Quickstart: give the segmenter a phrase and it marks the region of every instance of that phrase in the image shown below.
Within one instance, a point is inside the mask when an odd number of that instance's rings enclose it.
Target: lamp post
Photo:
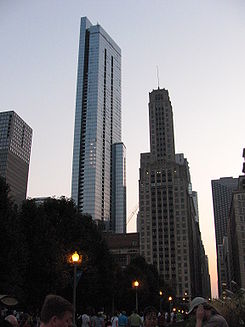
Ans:
[[[139,282],[136,280],[134,281],[133,282],[133,288],[134,286],[136,293],[135,291],[135,296],[136,310],[138,313],[138,295],[137,290],[139,286]]]
[[[77,268],[78,264],[82,262],[82,256],[79,256],[79,255],[76,250],[71,256],[71,261],[74,267],[74,271],[73,288],[73,326],[75,326],[76,320],[76,290],[77,284],[76,286],[77,272]]]
[[[159,293],[160,299],[159,308],[160,313],[162,309],[162,299],[163,293],[160,289]]]
[[[173,299],[170,295],[168,299],[169,301],[169,309],[171,315],[172,304],[172,301]]]

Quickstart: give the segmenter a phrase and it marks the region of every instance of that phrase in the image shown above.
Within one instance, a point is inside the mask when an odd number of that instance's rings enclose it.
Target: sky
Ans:
[[[184,154],[189,163],[193,190],[198,191],[200,226],[202,237],[209,260],[209,265],[212,282],[212,295],[217,297],[217,283],[215,237],[214,231],[211,180],[229,176],[236,177],[242,174],[242,150],[245,145],[245,99],[244,95],[245,79],[245,1],[239,0],[113,0],[0,0],[0,111],[13,110],[33,128],[33,138],[28,187],[28,197],[71,195],[71,180],[76,82],[80,18],[86,15],[93,24],[99,23],[122,49],[122,139],[127,149],[127,202],[128,218],[138,204],[138,184],[140,160],[140,153],[149,152],[149,129],[148,108],[149,92],[158,87],[157,66],[159,73],[159,87],[168,89],[173,108],[176,152]],[[128,223],[128,232],[136,231],[136,216]]]

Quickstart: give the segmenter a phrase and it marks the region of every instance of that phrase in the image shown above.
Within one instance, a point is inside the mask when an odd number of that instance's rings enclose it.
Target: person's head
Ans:
[[[144,313],[144,326],[147,327],[153,327],[157,326],[158,322],[158,313],[156,309],[152,306],[149,306],[145,308]]]
[[[65,299],[60,296],[56,295],[48,295],[45,299],[44,303],[41,310],[40,318],[41,322],[45,325],[49,325],[51,327],[70,327],[72,324],[72,316],[73,308],[71,303]]]
[[[5,320],[9,322],[11,325],[12,326],[14,327],[18,327],[18,322],[15,316],[13,315],[9,315],[7,316],[6,316]]]
[[[202,306],[204,310],[204,320],[205,320],[209,319],[212,313],[213,310],[214,312],[214,308],[209,304],[207,300],[201,297],[196,297],[191,301],[190,308],[187,314],[196,314],[196,311],[199,306]]]

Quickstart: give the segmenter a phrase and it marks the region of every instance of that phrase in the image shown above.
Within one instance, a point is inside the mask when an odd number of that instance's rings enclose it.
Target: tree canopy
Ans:
[[[0,294],[14,295],[31,310],[40,308],[45,296],[49,293],[61,294],[72,302],[73,280],[73,267],[68,261],[68,257],[76,250],[83,257],[81,265],[77,268],[79,275],[77,289],[77,310],[81,311],[90,306],[99,309],[103,308],[107,311],[118,309],[132,310],[135,305],[135,291],[132,287],[132,282],[135,278],[140,281],[139,294],[139,302],[141,309],[148,304],[159,304],[159,280],[157,271],[152,265],[148,265],[142,257],[135,258],[125,270],[116,265],[103,237],[101,229],[90,216],[79,213],[73,201],[64,197],[57,199],[49,198],[40,204],[33,199],[24,201],[19,211],[9,198],[9,190],[4,180],[0,178]]]

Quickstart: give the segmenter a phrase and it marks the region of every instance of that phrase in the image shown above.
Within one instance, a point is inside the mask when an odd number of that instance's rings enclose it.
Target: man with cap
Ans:
[[[195,327],[203,327],[201,326],[210,327],[228,327],[228,325],[225,319],[218,313],[216,309],[209,304],[207,300],[201,297],[197,297],[192,300],[188,314],[194,313],[196,317],[196,323]]]

